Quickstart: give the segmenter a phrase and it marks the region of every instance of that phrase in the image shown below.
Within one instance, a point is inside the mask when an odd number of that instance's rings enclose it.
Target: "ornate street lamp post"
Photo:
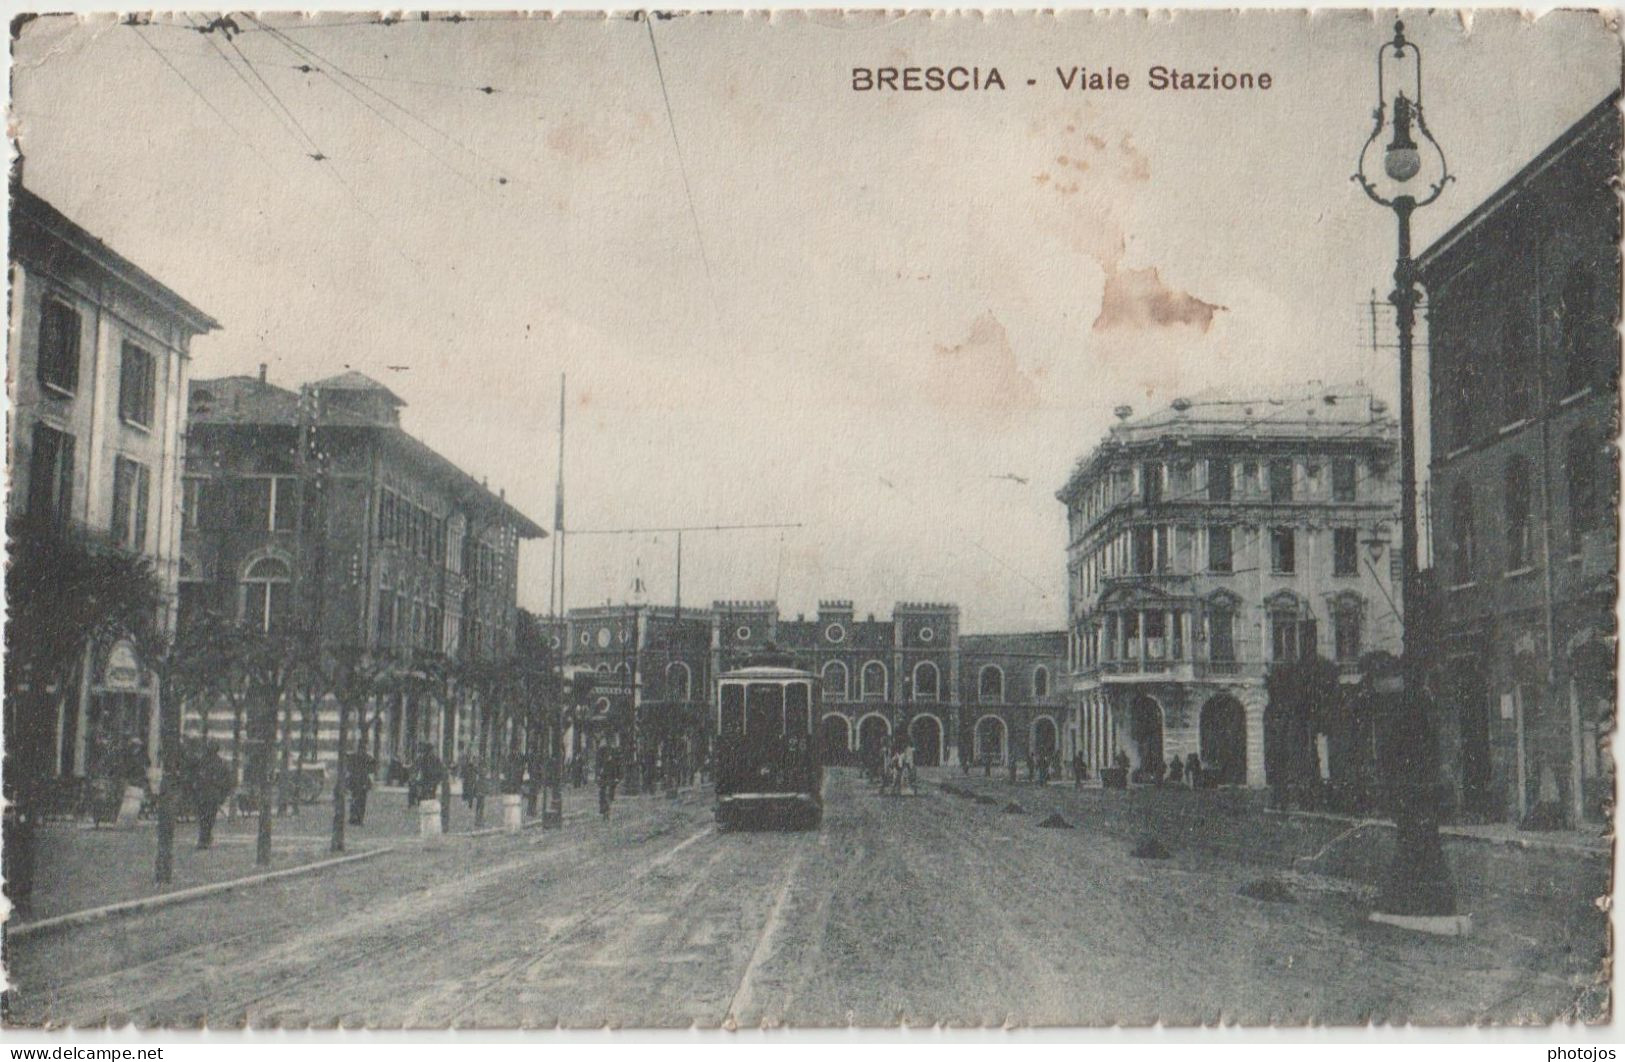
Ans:
[[[1419,295],[1411,247],[1412,212],[1436,201],[1452,178],[1443,152],[1426,126],[1423,107],[1420,51],[1405,36],[1403,22],[1396,22],[1393,39],[1379,47],[1377,55],[1377,101],[1372,132],[1362,149],[1354,179],[1373,201],[1394,211],[1398,229],[1398,249],[1391,302],[1396,310],[1399,344],[1401,459],[1401,591],[1405,618],[1395,721],[1391,735],[1393,782],[1389,789],[1398,835],[1391,875],[1379,898],[1373,919],[1439,932],[1465,932],[1467,920],[1456,917],[1455,894],[1439,837],[1439,799],[1436,737],[1429,720],[1421,657],[1422,596],[1418,571],[1414,408],[1412,391],[1413,331]],[[1367,170],[1371,149],[1386,133],[1389,140],[1383,150],[1382,178],[1374,182]],[[1396,83],[1390,108],[1388,92],[1390,81]],[[1431,158],[1423,159],[1423,144]]]

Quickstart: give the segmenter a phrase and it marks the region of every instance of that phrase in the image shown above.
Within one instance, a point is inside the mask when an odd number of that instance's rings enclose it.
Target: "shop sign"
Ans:
[[[102,677],[102,685],[107,691],[128,692],[138,691],[142,684],[142,669],[133,645],[127,641],[122,640],[115,643],[108,654]]]

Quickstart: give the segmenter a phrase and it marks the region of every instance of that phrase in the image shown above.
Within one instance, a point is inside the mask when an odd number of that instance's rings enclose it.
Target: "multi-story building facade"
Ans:
[[[1356,390],[1287,400],[1175,400],[1169,407],[1135,420],[1126,406],[1104,440],[1080,461],[1057,497],[1068,507],[1068,545],[1070,714],[1068,739],[1093,769],[1110,764],[1121,751],[1137,769],[1196,752],[1225,782],[1264,785],[1264,676],[1269,665],[1315,652],[1334,659],[1352,682],[1364,653],[1400,648],[1402,605],[1394,572],[1397,550],[1397,425],[1381,401]]]
[[[544,537],[544,531],[494,492],[400,427],[401,399],[365,375],[351,371],[292,391],[268,382],[261,374],[194,381],[184,484],[185,496],[180,587],[183,616],[208,610],[268,632],[298,628],[319,631],[323,641],[405,657],[417,651],[462,660],[500,660],[514,653],[519,542]],[[381,759],[406,758],[425,741],[443,747],[442,714],[411,694],[397,694],[369,715],[372,749]],[[300,735],[304,758],[330,760],[336,749],[336,710],[319,714],[316,731]],[[472,704],[464,703],[454,717],[454,750],[471,737]]]
[[[94,546],[136,553],[150,562],[165,603],[158,625],[167,631],[173,623],[180,554],[180,471],[191,341],[221,325],[16,182],[11,199],[8,467],[12,478],[7,517],[54,534],[82,536]],[[104,768],[96,760],[135,741],[157,765],[157,688],[129,641],[93,646],[85,655],[76,688],[53,692],[55,723],[47,728],[52,774],[81,776]]]
[[[709,609],[676,611],[668,606],[614,605],[570,610],[566,667],[593,669],[602,685],[593,702],[599,716],[608,717],[620,705],[637,705],[637,719],[658,729],[660,720],[676,712],[701,713],[709,733],[715,678],[771,648],[791,654],[799,666],[819,676],[822,692],[819,732],[827,763],[852,763],[889,745],[895,736],[908,735],[921,765],[935,766],[986,755],[997,766],[1032,749],[1059,749],[1065,633],[961,636],[957,605],[900,601],[889,618],[857,615],[851,600],[822,600],[815,616],[782,617],[775,602],[763,600],[716,600]]]
[[[1064,630],[1000,634],[967,634],[960,637],[961,755],[974,764],[996,764],[1061,754],[1065,746],[1067,634]]]
[[[1466,815],[1491,819],[1525,815],[1542,803],[1569,822],[1608,819],[1614,776],[1605,742],[1614,717],[1619,412],[1620,174],[1621,124],[1615,92],[1426,250],[1416,261],[1428,299],[1431,382],[1432,520],[1442,621],[1436,686],[1442,705],[1442,759]]]
[[[713,652],[718,673],[737,666],[769,642],[795,657],[798,665],[820,676],[823,702],[819,735],[828,762],[852,761],[883,747],[896,735],[908,733],[922,766],[958,761],[959,707],[956,695],[959,679],[959,612],[955,604],[898,602],[889,619],[856,615],[851,600],[821,600],[815,617],[782,618],[772,601],[723,601],[713,604]]]

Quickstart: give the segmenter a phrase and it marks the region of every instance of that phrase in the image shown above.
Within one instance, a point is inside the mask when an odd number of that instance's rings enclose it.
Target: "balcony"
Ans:
[[[1119,659],[1100,662],[1097,669],[1100,680],[1107,683],[1153,681],[1190,681],[1193,677],[1193,662],[1182,659]]]

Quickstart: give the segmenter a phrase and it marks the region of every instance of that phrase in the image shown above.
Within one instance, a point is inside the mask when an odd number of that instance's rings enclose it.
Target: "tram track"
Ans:
[[[639,897],[635,889],[691,846],[716,833],[715,824],[708,824],[634,872],[624,884],[624,891],[590,907],[572,918],[567,924],[551,934],[536,953],[506,961],[490,972],[453,1007],[432,1021],[422,1022],[414,1027],[456,1027],[459,1019],[468,1015],[505,983],[521,978],[555,956],[579,933],[629,906]]]
[[[304,996],[312,986],[340,981],[355,970],[397,952],[406,956],[432,947],[434,941],[458,934],[474,922],[500,924],[530,900],[529,890],[512,888],[514,876],[577,854],[577,846],[557,844],[560,834],[549,832],[506,849],[512,857],[461,877],[456,894],[439,901],[445,887],[417,888],[390,897],[383,906],[357,910],[361,920],[338,919],[265,948],[283,927],[259,921],[244,931],[86,977],[68,974],[30,994],[51,999],[40,1019],[58,1027],[90,1027],[132,1021],[141,1026],[161,1014],[165,1023],[237,1027],[256,1024],[255,1007],[279,996]],[[426,895],[443,909],[417,928],[403,929],[401,925],[420,918]]]
[[[321,967],[319,981],[302,983],[296,993],[288,993],[289,1000],[265,1016],[274,1016],[278,1011],[297,1008],[294,998],[321,995],[323,986],[352,979],[355,971],[376,962],[390,969],[410,968],[412,960],[443,946],[446,942],[478,941],[486,938],[488,931],[512,930],[511,917],[534,905],[536,898],[531,888],[510,888],[511,882],[505,880],[483,890],[480,894],[458,896],[457,905],[433,921],[408,932],[382,938],[356,950],[347,949],[340,958]],[[410,1009],[402,1020],[381,1021],[378,1009],[339,1013],[323,1023],[347,1027],[448,1028],[455,1016],[420,1020],[421,1014]],[[234,1000],[229,1009],[242,1014],[245,1021],[253,1025],[251,1010],[283,993],[280,985],[247,998]],[[578,854],[574,848],[562,847],[543,860],[517,860],[507,866],[509,870],[533,870],[557,859]],[[495,905],[478,902],[496,888],[507,892]],[[677,846],[678,850],[712,830],[710,826]],[[310,1024],[308,1015],[297,1010],[304,1024]],[[392,994],[398,998],[405,989],[398,985]],[[640,879],[651,867],[636,875]]]

